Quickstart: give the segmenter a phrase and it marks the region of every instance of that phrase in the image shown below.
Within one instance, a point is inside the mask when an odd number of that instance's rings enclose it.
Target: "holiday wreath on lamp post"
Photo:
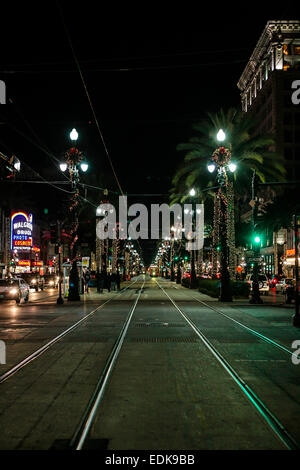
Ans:
[[[222,167],[229,164],[231,160],[231,151],[227,148],[223,147],[219,147],[213,152],[212,156],[212,160],[218,167]]]

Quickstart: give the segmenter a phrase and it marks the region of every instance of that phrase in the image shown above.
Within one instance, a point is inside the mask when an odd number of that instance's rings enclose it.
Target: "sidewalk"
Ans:
[[[254,307],[259,305],[266,306],[270,306],[274,307],[279,308],[295,309],[295,303],[290,304],[286,304],[284,296],[277,294],[270,290],[269,295],[267,296],[261,294],[262,304],[253,304],[249,302],[251,296],[249,296],[249,299],[245,298],[233,298],[233,302],[220,302],[217,297],[212,297],[206,294],[199,292],[198,289],[189,289],[180,285],[175,284],[174,288],[175,287],[179,289],[183,289],[188,292],[190,291],[192,296],[196,297],[203,301],[210,302],[216,302],[221,305],[229,305],[227,306],[233,305]]]

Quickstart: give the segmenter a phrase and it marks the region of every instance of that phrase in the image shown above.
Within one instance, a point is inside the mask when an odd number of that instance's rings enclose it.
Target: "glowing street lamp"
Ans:
[[[237,164],[233,162],[232,162],[230,163],[229,163],[228,167],[229,169],[232,173],[236,171],[237,167]]]
[[[73,141],[77,141],[78,137],[78,133],[74,127],[70,133],[70,139]]]
[[[207,166],[208,171],[211,173],[213,173],[215,171],[216,165],[212,162],[210,162]]]
[[[228,240],[226,235],[227,229],[226,213],[227,209],[225,200],[226,196],[223,192],[223,187],[227,184],[226,171],[226,165],[230,172],[234,172],[238,166],[233,162],[231,162],[231,154],[230,150],[223,147],[220,147],[213,152],[213,160],[208,163],[207,168],[210,173],[213,173],[217,167],[217,178],[219,186],[216,199],[218,198],[220,202],[220,206],[219,210],[220,214],[220,269],[221,273],[220,280],[220,295],[219,300],[224,301],[232,301],[232,297],[230,283],[230,278],[228,266],[229,250]],[[222,142],[226,139],[226,133],[220,128],[216,136],[217,141]],[[218,252],[217,247],[215,248]]]
[[[196,195],[196,192],[194,188],[193,188],[189,191],[189,195],[193,197],[194,196]]]
[[[61,163],[60,166],[61,171],[64,172],[67,170],[67,163]]]
[[[226,138],[226,136],[223,130],[221,129],[220,129],[217,134],[217,140],[220,142],[224,141]]]
[[[88,169],[88,163],[86,162],[81,162],[80,165],[81,170],[84,172],[86,172]]]

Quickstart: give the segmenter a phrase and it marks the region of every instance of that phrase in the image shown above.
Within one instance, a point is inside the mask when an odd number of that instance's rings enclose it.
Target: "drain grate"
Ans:
[[[130,343],[131,342],[146,343],[163,343],[167,342],[186,343],[195,343],[199,341],[197,337],[142,337],[140,338],[129,338]]]
[[[252,337],[254,338],[248,337],[250,338],[215,338],[213,339],[217,339],[218,342],[223,343],[237,343],[241,344],[246,343],[261,343],[261,339]]]

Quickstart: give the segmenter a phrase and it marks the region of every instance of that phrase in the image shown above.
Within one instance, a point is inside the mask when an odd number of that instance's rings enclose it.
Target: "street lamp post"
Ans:
[[[70,211],[73,215],[73,220],[71,232],[73,239],[70,247],[71,251],[71,268],[69,282],[69,288],[68,301],[75,301],[80,300],[79,287],[79,279],[77,267],[77,251],[78,229],[79,222],[78,221],[78,217],[79,191],[78,186],[80,178],[79,175],[79,166],[82,172],[86,172],[88,168],[88,163],[83,160],[83,154],[76,147],[78,136],[77,130],[73,128],[70,134],[71,141],[74,142],[74,146],[70,148],[66,155],[66,161],[60,164],[60,168],[63,172],[68,169],[72,186],[73,194],[72,199],[71,197]]]
[[[195,251],[192,247],[190,255],[191,268],[190,287],[191,288],[196,288],[197,286],[197,280],[195,268]],[[192,198],[196,196],[196,191],[193,187],[189,192],[189,196],[191,197],[190,201],[192,205],[192,209],[191,213],[192,219],[192,229],[193,233],[195,229],[195,225],[194,221],[195,219],[194,215],[195,213],[194,209],[193,200]]]
[[[259,263],[258,259],[260,254],[260,246],[261,242],[260,238],[256,232],[257,214],[258,208],[256,191],[257,187],[257,177],[256,172],[254,169],[252,180],[252,235],[253,241],[252,239],[253,253],[254,256],[253,261],[253,277],[251,297],[249,303],[258,304],[264,303],[260,296],[259,287]]]
[[[227,228],[227,216],[228,212],[226,191],[228,184],[228,170],[233,173],[237,167],[235,163],[231,161],[231,152],[228,148],[220,147],[213,152],[212,159],[207,166],[209,172],[212,173],[217,169],[217,180],[220,188],[217,191],[217,198],[220,204],[220,224],[219,228],[220,238],[220,295],[219,300],[225,302],[232,302],[232,296],[230,283],[229,266],[229,252]],[[226,139],[224,131],[220,129],[217,135],[217,139],[220,143]]]
[[[171,229],[170,249],[170,281],[175,281],[174,260],[174,253],[175,235],[175,228],[174,225]]]
[[[299,228],[300,226],[298,222],[298,218],[297,215],[293,215],[294,232],[295,254],[295,290],[296,288],[295,295],[295,313],[293,317],[293,326],[298,327],[300,327],[300,323],[299,302],[299,251]]]
[[[57,304],[62,305],[64,302],[64,300],[62,296],[62,282],[61,263],[61,236],[60,223],[61,222],[57,221],[57,229],[58,247],[59,267],[59,296],[57,299]]]

